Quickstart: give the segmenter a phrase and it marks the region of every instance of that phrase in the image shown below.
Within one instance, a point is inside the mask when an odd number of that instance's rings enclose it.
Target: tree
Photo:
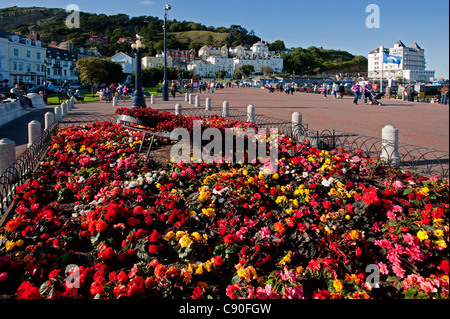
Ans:
[[[265,76],[269,76],[273,74],[274,72],[274,70],[269,66],[263,66],[262,68],[261,66],[261,71]]]
[[[244,65],[240,67],[239,70],[246,78],[250,77],[250,75],[254,72],[255,72],[254,66],[250,65]]]
[[[103,61],[98,57],[91,57],[87,58],[81,59],[77,61],[77,66],[74,70],[79,71],[79,76],[81,84],[91,84],[92,96],[94,96],[94,85],[97,85],[101,83],[103,79],[108,75],[107,71],[105,70]]]
[[[281,52],[286,50],[286,49],[284,41],[280,40],[276,40],[275,42],[269,44],[269,49],[270,51]]]

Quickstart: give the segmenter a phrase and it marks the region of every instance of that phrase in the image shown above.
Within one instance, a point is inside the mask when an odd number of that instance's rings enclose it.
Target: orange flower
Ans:
[[[275,231],[276,231],[282,234],[283,233],[287,230],[286,229],[283,223],[282,222],[278,222],[274,224]]]
[[[163,265],[160,264],[156,266],[154,271],[155,275],[158,279],[162,278],[165,275],[166,271],[166,267]]]
[[[23,222],[23,219],[20,217],[13,219],[9,221],[8,222],[5,227],[8,231],[12,232],[16,230]]]

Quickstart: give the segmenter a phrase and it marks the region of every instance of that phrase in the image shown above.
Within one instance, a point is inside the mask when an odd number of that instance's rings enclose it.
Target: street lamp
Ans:
[[[138,35],[136,35],[137,39],[136,42],[131,44],[132,51],[135,55],[136,64],[135,79],[135,90],[133,96],[132,103],[131,107],[139,107],[146,108],[145,98],[142,89],[142,55],[144,50],[146,46],[141,42],[141,37]]]
[[[47,103],[47,85],[48,87],[47,80],[47,68],[48,64],[46,60],[44,60],[42,64],[42,68],[44,72],[44,102]]]
[[[168,101],[169,99],[169,91],[167,77],[167,14],[170,9],[171,11],[171,6],[167,4],[166,5],[164,9],[164,38],[164,79],[162,87],[162,95],[163,93],[162,100],[164,101]]]

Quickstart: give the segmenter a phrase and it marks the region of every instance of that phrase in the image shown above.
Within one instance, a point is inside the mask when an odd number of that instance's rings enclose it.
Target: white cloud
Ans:
[[[140,5],[144,5],[149,6],[154,5],[157,3],[154,1],[146,0],[144,1],[140,1],[139,3]]]

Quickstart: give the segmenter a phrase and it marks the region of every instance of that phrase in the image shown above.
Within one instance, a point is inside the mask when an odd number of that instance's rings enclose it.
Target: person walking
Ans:
[[[448,100],[449,89],[447,85],[443,85],[445,86],[441,89],[441,97],[440,104],[445,105],[447,104]]]
[[[354,99],[353,104],[357,105],[358,103],[359,95],[361,91],[361,89],[358,82],[355,82],[355,83],[352,88],[352,92],[353,92],[355,98]]]
[[[406,89],[408,97],[408,101],[413,102],[414,100],[414,88],[410,85],[408,85],[407,89]]]
[[[327,99],[327,85],[325,82],[322,86],[322,91],[325,99]]]
[[[372,96],[372,86],[370,82],[367,82],[364,86],[364,104],[368,104],[367,103],[368,98],[369,99],[371,103],[373,101]]]
[[[344,99],[343,98],[345,94],[345,88],[343,84],[341,83],[339,86],[339,93],[340,99]]]
[[[171,87],[171,93],[174,99],[176,97],[177,87],[177,85],[175,81],[173,81]]]
[[[339,87],[338,83],[334,82],[332,88],[333,96],[334,94],[334,99],[337,99],[338,98],[337,95],[339,92]]]

